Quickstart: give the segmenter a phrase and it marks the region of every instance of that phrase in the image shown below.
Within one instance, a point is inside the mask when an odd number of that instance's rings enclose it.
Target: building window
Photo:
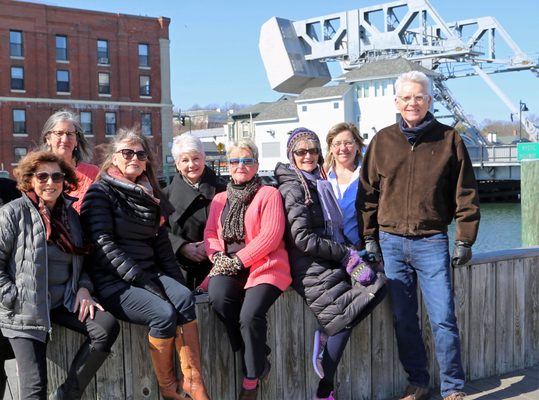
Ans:
[[[371,82],[369,81],[365,82],[362,82],[357,84],[357,97],[360,98],[365,98],[369,97],[370,93],[369,94],[370,90]]]
[[[13,120],[13,133],[18,134],[23,134],[27,132],[26,129],[26,114],[24,109],[14,109],[12,110]]]
[[[338,102],[334,102],[333,105],[334,109],[339,109],[339,103]]]
[[[375,82],[374,80],[375,92],[375,97],[379,97],[383,96],[383,89],[384,81],[382,80],[376,80]]]
[[[369,139],[369,135],[368,133],[364,133],[362,134],[363,138],[363,139],[367,140]]]
[[[306,112],[307,111],[307,107],[308,106],[304,105],[302,107],[302,112]]]
[[[139,92],[141,96],[151,96],[150,76],[145,75],[141,75],[140,78],[140,90]]]
[[[93,134],[92,117],[92,113],[90,112],[81,112],[80,115],[80,121],[82,129],[84,134]]]
[[[61,35],[56,35],[56,60],[59,61],[68,61],[68,41],[67,36]]]
[[[108,41],[106,40],[97,40],[97,60],[98,64],[110,64],[109,56],[109,52]]]
[[[115,135],[116,133],[116,113],[112,112],[106,112],[105,115],[105,134],[108,135]]]
[[[21,31],[10,31],[10,56],[13,57],[22,57],[24,56],[23,49],[23,35]]]
[[[98,93],[101,94],[110,94],[110,76],[108,73],[104,73],[100,72],[99,74],[98,72]]]
[[[19,163],[22,158],[27,155],[28,149],[25,147],[14,147],[14,163]]]
[[[57,70],[56,76],[57,80],[57,92],[70,92],[70,88],[69,71],[65,70]]]
[[[24,68],[22,67],[11,67],[11,89],[14,90],[24,90]]]
[[[150,66],[149,61],[149,44],[138,43],[138,52],[139,66],[146,67]]]
[[[152,118],[151,113],[142,113],[141,116],[141,130],[144,135],[151,136],[152,134]]]

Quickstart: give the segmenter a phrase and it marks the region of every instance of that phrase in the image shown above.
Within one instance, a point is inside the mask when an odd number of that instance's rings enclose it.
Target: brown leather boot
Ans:
[[[194,400],[210,400],[206,390],[203,379],[200,357],[200,346],[198,332],[198,326],[196,320],[177,327],[175,345],[176,343],[176,349],[180,358],[180,362],[183,378],[182,389]]]
[[[183,400],[183,398],[177,390],[181,390],[178,386],[178,384],[174,370],[174,359],[173,357],[175,337],[162,339],[149,336],[150,349],[150,353],[153,366],[158,382],[161,395],[164,400]]]

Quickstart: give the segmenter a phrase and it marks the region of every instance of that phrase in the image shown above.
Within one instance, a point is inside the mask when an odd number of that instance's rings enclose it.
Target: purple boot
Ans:
[[[327,343],[328,337],[325,333],[320,330],[315,331],[313,352],[312,359],[313,366],[316,373],[320,378],[320,379],[324,378],[324,373],[322,363],[323,356],[325,348]]]

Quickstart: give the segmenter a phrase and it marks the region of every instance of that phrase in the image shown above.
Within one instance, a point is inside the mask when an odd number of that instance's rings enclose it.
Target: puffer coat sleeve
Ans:
[[[13,219],[9,217],[8,208],[4,206],[4,209],[0,211],[0,226],[2,227],[0,230],[0,301],[3,306],[8,309],[12,309],[17,295],[17,288],[15,284],[8,273],[9,263],[13,253],[15,252],[15,248],[18,235]]]
[[[131,283],[141,275],[143,271],[136,261],[129,256],[115,240],[115,221],[113,209],[114,206],[112,198],[107,192],[107,187],[100,182],[91,186],[85,196],[81,210],[81,216],[86,234],[89,239],[94,245],[94,256],[98,263],[103,266],[126,282]]]

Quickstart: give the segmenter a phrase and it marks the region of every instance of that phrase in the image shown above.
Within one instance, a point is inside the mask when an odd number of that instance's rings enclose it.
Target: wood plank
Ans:
[[[455,310],[459,332],[461,348],[461,357],[464,370],[467,378],[469,378],[469,348],[470,326],[470,318],[471,278],[471,264],[465,267],[453,269],[453,278],[454,292]]]
[[[469,377],[471,380],[494,375],[496,370],[495,365],[495,344],[494,335],[496,322],[495,317],[496,304],[495,301],[495,264],[482,264],[473,266],[471,277],[471,291],[470,302],[473,306],[470,310],[470,332],[468,349],[469,349]]]
[[[133,375],[127,373],[131,370],[125,367],[124,358],[124,345],[123,334],[121,332],[111,349],[111,353],[96,374],[95,380],[97,384],[94,393],[88,392],[84,394],[90,399],[95,399],[120,400],[130,397],[126,395],[125,386],[126,375],[130,377]],[[124,323],[126,327],[125,331],[128,331],[128,325]]]
[[[371,352],[372,340],[372,315],[370,315],[354,328],[348,345],[351,355],[349,366],[351,374],[351,392],[349,397],[340,397],[343,398],[349,398],[353,400],[368,400],[371,398],[372,386],[372,375],[371,362],[372,356]]]
[[[275,378],[280,368],[276,368],[276,362],[280,362],[280,354],[276,354],[276,346],[278,326],[282,323],[279,318],[276,312],[275,303],[268,312],[267,317],[268,322],[266,343],[270,348],[272,352],[268,358],[272,367],[268,376],[260,382],[261,387],[259,399],[264,400],[270,400],[277,399],[278,393],[277,395],[278,390]]]
[[[526,348],[525,337],[528,335],[526,323],[526,302],[527,288],[532,284],[526,281],[526,260],[519,259],[513,261],[514,308],[513,315],[514,326],[513,343],[513,361],[510,369],[511,371],[525,368],[525,360]]]
[[[535,365],[539,363],[539,257],[531,258],[525,260],[525,277],[524,279],[527,284],[525,298],[525,309],[526,313],[525,318],[526,334],[524,338],[525,354],[525,358],[524,363],[527,367]]]
[[[132,390],[134,400],[159,400],[159,391],[149,352],[148,333],[148,326],[129,324],[127,329],[130,334],[130,349],[124,348],[125,353],[125,357],[130,357],[132,369]]]
[[[513,365],[514,335],[514,327],[515,323],[513,314],[515,309],[514,302],[514,287],[513,272],[514,270],[512,261],[501,261],[496,264],[496,307],[495,311],[496,315],[496,337],[495,341],[496,347],[496,374],[502,374],[511,370]]]
[[[387,361],[393,359],[393,329],[390,302],[386,299],[372,312],[372,328],[373,332],[372,341],[372,386],[371,397],[373,400],[378,399],[384,399],[393,395],[394,389],[393,379],[394,375],[394,364]]]

